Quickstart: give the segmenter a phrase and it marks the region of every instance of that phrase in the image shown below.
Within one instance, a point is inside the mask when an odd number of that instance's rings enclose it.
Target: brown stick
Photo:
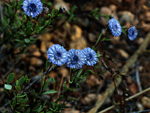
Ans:
[[[129,97],[124,100],[128,101],[131,100],[134,98],[138,97],[138,96],[143,94],[149,91],[150,91],[150,87],[136,94]],[[110,110],[114,108],[116,105],[113,105],[97,113],[105,113],[105,112]],[[117,103],[117,105],[118,105],[118,104]]]
[[[135,63],[139,55],[143,53],[145,50],[150,40],[150,33],[148,33],[144,41],[140,47],[135,53],[133,56],[131,56],[123,67],[120,72],[122,73],[120,74],[125,74],[123,75],[127,74],[128,71],[132,64],[133,65]],[[111,83],[110,85],[106,90],[100,99],[98,99],[95,105],[95,108],[94,106],[91,110],[90,109],[88,113],[96,113],[101,106],[102,106],[106,99],[112,95],[115,89],[114,84],[115,83]],[[116,86],[118,87],[122,80],[121,77],[118,77],[116,80]]]

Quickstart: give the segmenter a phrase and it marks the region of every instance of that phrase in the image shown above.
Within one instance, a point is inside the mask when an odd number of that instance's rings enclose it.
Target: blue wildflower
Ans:
[[[73,69],[74,68],[78,69],[82,68],[83,64],[84,65],[86,58],[82,51],[80,50],[79,50],[72,49],[68,51],[68,58],[67,63],[67,67],[69,67]]]
[[[109,28],[111,32],[114,36],[120,36],[122,31],[122,29],[120,23],[115,19],[113,18],[109,20],[108,25]]]
[[[43,5],[40,0],[24,0],[23,5],[22,7],[25,12],[26,15],[34,17],[38,16],[42,11],[43,9]]]
[[[63,48],[65,47],[58,45],[60,44],[56,44],[52,45],[48,50],[47,53],[49,61],[53,63],[54,64],[61,66],[61,65],[65,64],[68,58],[67,51]]]
[[[89,47],[85,48],[82,50],[84,54],[86,57],[85,65],[86,63],[88,66],[92,66],[97,63],[98,59],[97,60],[97,55],[95,51]]]
[[[131,26],[128,30],[128,37],[131,41],[135,39],[137,37],[138,33],[138,32],[135,27],[134,25],[132,28]]]

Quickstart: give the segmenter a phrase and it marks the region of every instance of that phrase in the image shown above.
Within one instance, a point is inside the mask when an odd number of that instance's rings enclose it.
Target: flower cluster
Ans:
[[[22,7],[26,15],[29,16],[35,17],[39,15],[42,11],[43,9],[43,5],[40,0],[24,0],[23,5]]]
[[[122,28],[120,24],[116,19],[113,18],[109,20],[108,23],[108,27],[113,35],[116,36],[120,36],[122,31]],[[135,27],[134,25],[132,28],[131,26],[128,30],[128,38],[132,41],[133,40],[137,37],[138,33],[138,32]]]
[[[52,45],[48,50],[47,53],[49,61],[52,62],[52,63],[57,65],[60,66],[66,63],[67,67],[69,67],[72,69],[76,68],[77,69],[83,68],[81,67],[85,64],[89,66],[95,66],[93,65],[97,63],[97,61],[98,61],[96,52],[92,49],[88,47],[82,50],[78,50],[72,49],[67,52],[64,48],[65,47],[63,47],[58,44],[56,44]]]

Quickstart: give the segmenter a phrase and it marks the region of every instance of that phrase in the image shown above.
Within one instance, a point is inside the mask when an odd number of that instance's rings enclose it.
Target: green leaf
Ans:
[[[41,81],[42,87],[44,83],[43,82],[43,69],[41,72]]]
[[[21,87],[17,85],[15,87],[17,91],[21,90]]]
[[[50,63],[48,59],[46,62],[46,71],[50,65]]]
[[[127,35],[126,31],[122,29],[122,32],[126,37]]]
[[[57,93],[57,91],[55,90],[49,90],[43,93],[42,94],[42,95],[49,94]]]
[[[48,86],[48,83],[51,82],[52,82],[53,85],[55,83],[55,79],[53,78],[49,78],[46,82],[43,88],[44,91]]]
[[[16,81],[16,85],[21,86],[22,86],[25,81],[25,77],[23,76],[18,80]]]
[[[102,34],[101,32],[97,40],[95,45],[97,45],[100,40],[102,36]]]
[[[111,41],[111,39],[104,38],[103,37],[102,42],[105,41]]]
[[[4,88],[8,90],[11,90],[12,88],[12,86],[8,84],[4,84]]]
[[[12,82],[13,81],[15,77],[14,73],[10,73],[7,78],[7,82],[8,84]]]
[[[81,74],[83,70],[84,69],[80,69],[77,75],[78,78]]]
[[[24,39],[25,43],[30,43],[30,40],[28,39]]]

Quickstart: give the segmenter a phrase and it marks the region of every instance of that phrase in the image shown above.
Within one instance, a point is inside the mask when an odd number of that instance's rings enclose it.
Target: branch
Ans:
[[[143,94],[149,91],[150,91],[150,87],[136,94],[125,99],[125,101],[128,101],[133,99],[134,98],[138,97],[138,96]],[[110,110],[114,108],[115,108],[116,105],[113,105],[97,113],[105,113],[105,112]],[[120,103],[116,104],[119,105],[119,104]]]
[[[135,63],[139,55],[141,54],[145,51],[148,44],[150,40],[150,33],[148,33],[144,41],[140,47],[135,53],[133,56],[131,56],[121,70],[120,73],[124,75],[127,74],[128,71],[132,64],[133,65]],[[115,89],[114,83],[111,83],[109,87],[108,87],[104,93],[103,95],[102,93],[102,98],[98,99],[96,103],[95,108],[94,106],[91,110],[90,109],[88,113],[96,113],[100,107],[101,107],[108,97],[110,97],[113,93]],[[118,87],[122,80],[121,77],[117,77],[119,78],[116,78],[116,86]]]

